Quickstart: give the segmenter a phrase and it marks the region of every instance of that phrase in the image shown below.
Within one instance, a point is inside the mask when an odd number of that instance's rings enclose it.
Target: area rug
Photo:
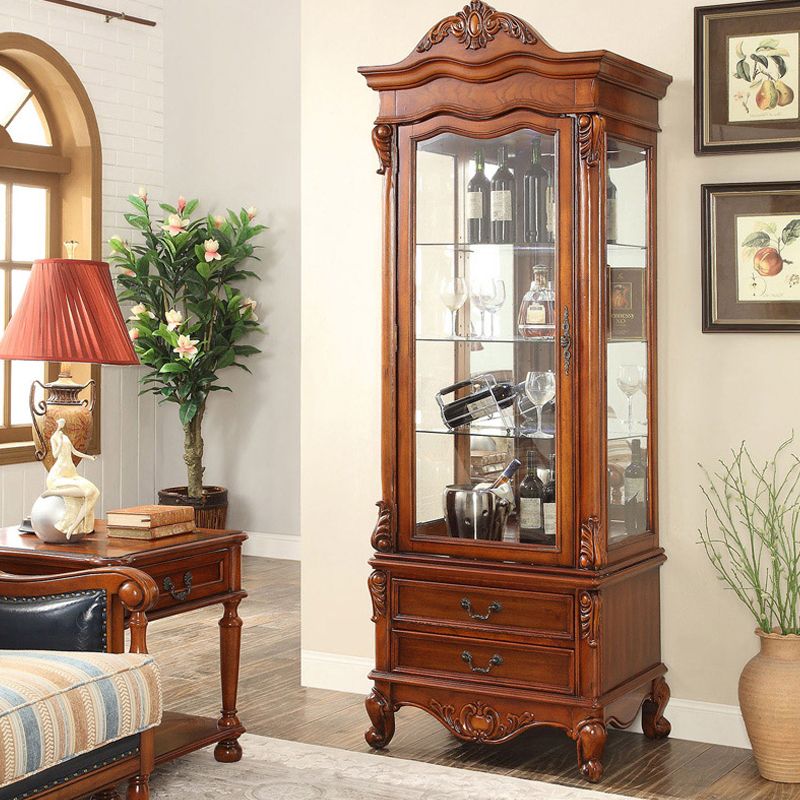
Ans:
[[[244,751],[243,761],[232,765],[215,763],[210,750],[199,751],[158,769],[151,779],[152,800],[326,800],[490,800],[625,800],[618,795],[418,762],[268,738],[246,734],[241,740]]]

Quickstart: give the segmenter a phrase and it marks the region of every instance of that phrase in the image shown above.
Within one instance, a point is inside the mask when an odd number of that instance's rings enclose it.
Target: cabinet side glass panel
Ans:
[[[630,536],[645,533],[648,527],[649,511],[648,460],[649,451],[648,306],[649,262],[648,229],[648,152],[646,148],[609,138],[608,143],[606,189],[606,222],[608,290],[607,377],[608,536],[610,545],[622,541]]]
[[[415,242],[416,472],[416,536],[522,544],[545,549],[559,548],[556,508],[556,449],[557,355],[555,337],[557,299],[556,136],[526,129],[490,140],[445,133],[416,144]]]

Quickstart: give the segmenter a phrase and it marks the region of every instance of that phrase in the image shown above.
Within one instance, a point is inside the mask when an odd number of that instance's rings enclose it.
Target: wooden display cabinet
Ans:
[[[665,737],[671,729],[663,714],[669,695],[660,650],[659,570],[666,557],[658,542],[655,273],[655,183],[658,104],[671,80],[668,75],[605,51],[558,53],[527,22],[474,0],[433,27],[403,62],[359,70],[381,97],[373,137],[384,176],[383,484],[369,584],[376,626],[374,689],[366,703],[372,725],[365,736],[370,746],[385,747],[393,736],[395,712],[405,704],[425,709],[462,740],[500,744],[534,725],[560,726],[576,742],[580,771],[591,781],[600,780],[607,726],[628,727],[642,708],[643,729],[649,737]],[[435,397],[441,388],[462,383],[443,403],[479,392],[492,380],[514,399],[502,409],[472,397],[467,424],[449,426]],[[514,456],[523,462],[508,506],[473,488],[495,476]],[[455,504],[446,513],[442,493],[458,484],[462,497],[490,504],[474,519]],[[547,504],[518,493],[530,469],[542,480]],[[536,428],[535,403],[543,403],[541,431]],[[478,517],[494,524],[480,531]]]

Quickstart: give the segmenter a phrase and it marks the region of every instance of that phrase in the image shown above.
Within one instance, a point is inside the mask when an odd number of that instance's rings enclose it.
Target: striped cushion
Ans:
[[[72,652],[0,650],[0,787],[4,786],[110,742],[138,733],[160,723],[162,710],[162,699],[157,666],[150,655]]]

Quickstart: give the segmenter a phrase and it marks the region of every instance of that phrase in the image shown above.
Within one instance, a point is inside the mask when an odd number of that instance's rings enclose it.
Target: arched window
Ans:
[[[0,328],[6,325],[22,296],[34,259],[62,256],[64,238],[80,241],[79,256],[101,258],[100,145],[96,119],[84,88],[69,64],[49,45],[25,34],[1,33],[0,38]],[[53,380],[58,373],[58,365],[20,361],[0,363],[0,464],[33,459],[31,423],[28,402],[31,382]],[[99,368],[75,364],[72,378],[81,383],[93,376],[99,385]],[[99,414],[95,410],[95,435],[90,452],[99,452]]]

